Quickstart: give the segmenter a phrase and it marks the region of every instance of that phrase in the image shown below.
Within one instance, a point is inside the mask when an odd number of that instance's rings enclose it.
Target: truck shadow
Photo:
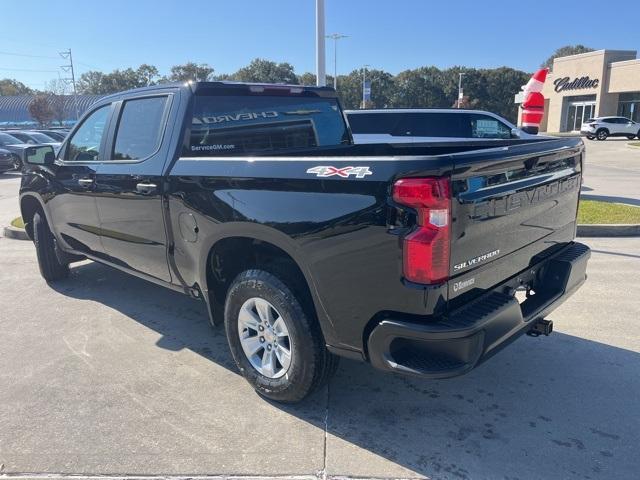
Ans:
[[[557,332],[548,338],[523,338],[466,376],[442,381],[429,381],[379,373],[366,364],[343,361],[337,375],[326,390],[315,395],[303,405],[285,406],[273,403],[273,408],[286,412],[326,431],[326,473],[365,477],[498,478],[634,478],[640,465],[635,450],[640,443],[640,355],[635,352]],[[203,303],[95,263],[74,266],[70,280],[53,286],[63,295],[103,303],[162,335],[156,346],[173,351],[189,349],[237,374],[227,346],[223,328],[210,328]]]

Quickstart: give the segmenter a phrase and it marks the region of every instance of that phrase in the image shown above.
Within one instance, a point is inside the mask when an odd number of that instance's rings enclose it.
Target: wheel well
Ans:
[[[258,269],[266,271],[276,276],[290,288],[301,303],[307,314],[313,318],[317,318],[309,286],[304,275],[295,260],[283,250],[267,242],[245,237],[232,237],[218,241],[209,252],[207,263],[207,285],[215,323],[222,323],[224,319],[224,305],[227,292],[231,284],[238,274],[249,269]]]
[[[596,134],[601,131],[606,131],[608,135],[609,133],[609,132],[608,128],[604,127],[601,127],[597,129]]]
[[[25,225],[25,229],[29,237],[33,240],[33,218],[36,212],[42,210],[41,205],[38,200],[30,196],[25,196],[21,201],[21,210],[23,221]]]

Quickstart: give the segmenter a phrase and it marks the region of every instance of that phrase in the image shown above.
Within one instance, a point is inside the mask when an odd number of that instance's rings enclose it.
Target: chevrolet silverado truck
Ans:
[[[48,283],[64,280],[71,264],[88,258],[206,302],[211,324],[224,324],[231,353],[240,371],[261,395],[282,402],[298,402],[329,379],[341,356],[368,362],[381,370],[441,379],[466,373],[524,333],[549,334],[553,326],[546,316],[585,282],[589,248],[574,241],[585,146],[579,138],[510,139],[402,145],[384,144],[354,145],[334,90],[321,87],[204,82],[149,87],[102,98],[85,114],[55,154],[49,145],[28,148],[20,193],[21,213],[36,251],[41,274]]]

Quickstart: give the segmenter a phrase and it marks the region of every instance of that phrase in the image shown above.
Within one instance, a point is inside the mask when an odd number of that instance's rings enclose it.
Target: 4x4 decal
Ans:
[[[368,175],[372,175],[372,172],[368,166],[360,166],[356,167],[350,166],[340,168],[332,166],[318,166],[307,169],[306,173],[315,174],[318,177],[325,177],[338,176],[343,178],[347,178],[353,175],[356,178],[364,178]]]

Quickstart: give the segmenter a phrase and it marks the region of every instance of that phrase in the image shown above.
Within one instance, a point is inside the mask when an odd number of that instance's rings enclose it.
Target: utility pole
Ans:
[[[457,109],[461,108],[460,104],[463,96],[462,83],[462,78],[465,73],[461,72],[459,72],[458,97],[457,106]]]
[[[367,68],[371,66],[367,64],[363,66],[363,70],[362,91],[362,109],[366,108],[366,96],[365,92],[366,88],[366,74]]]
[[[324,0],[316,0],[316,86],[326,86],[326,75],[325,71],[326,67],[325,52],[325,17]]]
[[[76,122],[79,118],[79,112],[77,98],[77,94],[74,69],[71,49],[70,48],[67,50],[59,53],[62,58],[69,60],[69,64],[59,67],[65,72],[70,72],[71,76],[71,79],[63,79],[68,82],[70,80],[73,88],[73,98],[76,116]]]
[[[349,35],[343,35],[338,33],[334,33],[330,35],[327,35],[326,38],[334,39],[334,89],[337,90],[337,44],[338,40],[349,37],[347,36]]]

